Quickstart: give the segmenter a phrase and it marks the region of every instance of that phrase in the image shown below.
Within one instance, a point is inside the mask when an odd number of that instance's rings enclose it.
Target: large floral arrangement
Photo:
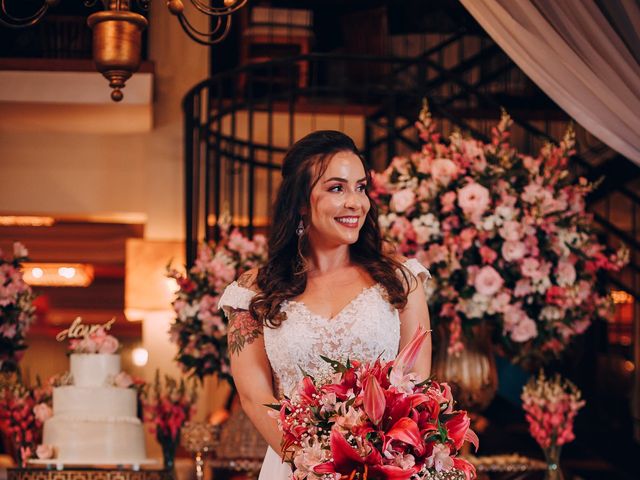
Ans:
[[[477,437],[470,428],[470,419],[465,411],[455,411],[450,389],[447,384],[429,381],[417,383],[415,374],[410,373],[426,335],[420,328],[411,342],[403,349],[395,360],[385,363],[378,360],[369,364],[348,361],[346,365],[326,359],[333,366],[335,374],[326,381],[305,376],[292,399],[285,398],[276,408],[279,427],[283,433],[283,457],[294,469],[293,478],[298,480],[359,478],[372,480],[393,478],[398,480],[472,478],[476,474],[472,464],[457,456],[465,441],[471,441],[477,446]]]
[[[532,378],[524,388],[521,396],[526,419],[529,425],[530,433],[543,450],[551,470],[557,470],[561,447],[575,438],[573,430],[574,420],[579,410],[585,405],[585,401],[581,399],[581,392],[572,382],[557,375],[548,380],[542,370],[536,378]]]
[[[0,384],[0,426],[6,438],[10,439],[15,450],[15,456],[19,465],[24,466],[29,459],[37,456],[47,456],[46,447],[40,445],[43,425],[46,420],[52,416],[52,395],[51,384],[41,385],[39,381],[35,387],[31,388],[24,384],[17,374],[3,374]]]
[[[172,342],[177,344],[179,349],[176,358],[184,372],[202,379],[205,375],[216,373],[222,378],[231,381],[227,351],[227,319],[217,305],[224,288],[241,274],[254,267],[262,265],[266,260],[266,238],[262,235],[256,235],[250,240],[237,229],[230,231],[225,227],[217,244],[212,243],[200,245],[194,266],[185,275],[174,269],[169,270],[169,276],[176,279],[180,288],[172,305],[177,316],[170,329],[170,337]]]
[[[540,362],[562,352],[573,337],[584,332],[594,318],[611,316],[611,303],[597,277],[602,272],[619,270],[626,260],[624,249],[615,253],[599,242],[593,232],[591,217],[585,210],[585,195],[595,187],[584,179],[572,183],[567,170],[569,158],[574,152],[574,136],[570,130],[558,147],[548,143],[535,158],[518,153],[509,143],[510,117],[505,113],[492,132],[492,141],[488,144],[454,133],[447,143],[443,142],[425,105],[417,126],[424,144],[421,150],[407,157],[395,157],[385,171],[374,175],[372,195],[380,205],[380,223],[388,238],[397,244],[404,255],[416,257],[431,270],[433,277],[427,293],[434,323],[447,326],[450,354],[464,349],[462,334],[465,329],[484,321],[494,326],[494,334],[504,353],[518,363]]]
[[[25,341],[25,335],[29,327],[35,318],[35,309],[33,302],[35,297],[29,285],[24,282],[20,264],[27,260],[28,251],[21,243],[15,243],[13,247],[13,258],[7,258],[0,249],[0,371],[13,371],[17,369],[17,365],[26,347]]]

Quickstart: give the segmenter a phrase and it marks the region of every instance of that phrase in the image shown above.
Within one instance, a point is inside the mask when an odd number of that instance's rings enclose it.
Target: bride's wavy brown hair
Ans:
[[[269,256],[266,265],[259,269],[256,281],[259,292],[252,298],[249,308],[252,316],[268,327],[277,328],[286,318],[285,313],[280,311],[280,305],[283,301],[300,295],[305,291],[307,280],[305,257],[310,253],[306,232],[300,238],[295,232],[302,217],[301,212],[309,209],[311,191],[325,171],[331,158],[338,152],[352,152],[361,159],[366,173],[367,185],[371,185],[370,171],[351,138],[339,131],[316,131],[296,142],[288,151],[284,158],[282,168],[282,180],[276,199],[268,243]],[[386,291],[389,302],[399,310],[405,307],[409,290],[416,279],[405,267],[383,248],[383,241],[378,223],[378,212],[375,202],[371,201],[371,205],[357,241],[349,246],[351,261],[363,267],[375,281],[381,284]],[[398,268],[402,273],[402,278],[396,273]]]

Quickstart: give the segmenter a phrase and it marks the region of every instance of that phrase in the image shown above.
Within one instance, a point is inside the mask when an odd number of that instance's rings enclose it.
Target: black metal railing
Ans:
[[[568,119],[557,112],[544,110],[535,122],[527,119],[527,112],[510,108],[484,87],[510,68],[500,64],[496,70],[485,70],[486,76],[471,83],[463,78],[463,73],[474,67],[474,62],[466,59],[453,68],[446,69],[429,55],[409,58],[353,55],[312,54],[245,66],[219,74],[196,85],[185,97],[187,260],[193,262],[198,240],[216,238],[218,220],[225,212],[250,235],[267,226],[274,194],[277,188],[280,163],[288,146],[309,130],[331,128],[352,133],[373,168],[382,169],[393,156],[415,150],[420,146],[413,126],[423,98],[428,96],[433,114],[440,119],[445,134],[455,128],[465,130],[485,141],[499,117],[501,106],[509,110],[514,122],[512,137],[517,147],[524,151],[537,151],[544,143],[557,141],[550,133],[568,125]],[[592,208],[593,217],[612,245],[627,244],[632,250],[631,263],[624,273],[611,279],[612,283],[640,298],[636,277],[640,271],[635,252],[640,251],[636,226],[621,225],[610,208]],[[640,198],[619,179],[631,179],[640,169],[617,154],[615,160],[624,174],[610,176],[592,200],[596,206],[620,195],[630,203],[629,210],[635,218]],[[610,151],[598,143],[595,148],[575,157],[571,173],[595,180],[614,166],[608,160],[599,166],[592,156]],[[489,47],[473,54],[476,62],[485,62],[488,56],[500,53]],[[443,95],[443,85],[456,85],[448,97]],[[479,118],[481,112],[491,112],[490,118]],[[402,83],[397,81],[397,75],[403,75]]]

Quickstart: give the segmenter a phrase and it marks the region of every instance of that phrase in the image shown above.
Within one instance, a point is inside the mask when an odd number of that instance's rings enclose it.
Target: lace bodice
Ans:
[[[264,328],[264,340],[266,352],[273,371],[276,394],[290,396],[303,376],[303,371],[319,379],[331,374],[332,369],[320,356],[344,362],[348,359],[363,361],[374,361],[379,355],[384,360],[391,360],[397,355],[400,338],[400,323],[398,311],[386,300],[384,287],[378,283],[364,289],[336,315],[330,319],[311,312],[303,302],[286,300],[279,307],[288,317],[277,329]],[[220,299],[219,306],[227,312],[229,308],[247,309],[254,292],[233,282],[227,288]],[[429,278],[429,271],[415,259],[408,259],[404,265],[416,276],[423,272]]]

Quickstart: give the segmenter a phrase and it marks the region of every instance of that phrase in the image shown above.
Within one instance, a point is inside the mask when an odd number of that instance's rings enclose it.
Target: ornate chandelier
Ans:
[[[103,11],[92,13],[86,21],[93,33],[93,57],[97,70],[106,77],[112,90],[111,99],[117,102],[123,99],[122,91],[128,78],[139,69],[141,58],[142,31],[147,27],[149,21],[142,15],[131,11],[132,0],[100,0],[104,7]],[[184,4],[182,0],[166,0],[168,11],[177,17],[182,28],[192,40],[200,44],[210,46],[223,40],[227,35],[231,26],[231,14],[244,6],[248,0],[188,0],[197,11],[214,19],[212,27],[207,31],[202,31],[195,28],[184,14]],[[34,13],[24,16],[16,16],[7,5],[17,0],[0,0],[0,25],[12,28],[23,28],[35,25],[43,18],[50,8],[58,4],[61,0],[41,0],[42,4]],[[141,10],[148,11],[151,0],[134,0]],[[83,0],[87,7],[93,7],[99,0]]]

